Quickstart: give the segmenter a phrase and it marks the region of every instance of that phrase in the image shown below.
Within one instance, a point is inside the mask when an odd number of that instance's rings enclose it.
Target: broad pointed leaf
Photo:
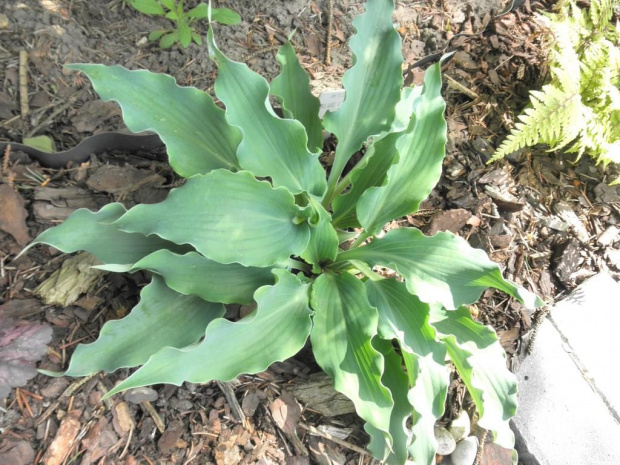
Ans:
[[[211,321],[224,315],[225,311],[223,305],[207,302],[195,296],[184,296],[168,288],[160,277],[154,276],[152,282],[142,290],[140,303],[124,319],[108,321],[102,328],[98,339],[94,343],[78,345],[71,359],[69,367],[65,373],[45,373],[60,376],[84,376],[97,371],[112,372],[120,368],[131,367],[143,364],[154,354],[166,347],[185,347],[198,341]]]
[[[281,67],[281,73],[271,82],[271,93],[277,97],[287,118],[293,118],[302,123],[308,136],[307,149],[313,153],[321,152],[323,147],[323,139],[322,124],[319,116],[320,100],[311,93],[309,77],[300,64],[294,49],[290,42],[281,47],[277,55],[277,59]]]
[[[274,270],[277,280],[275,285],[262,287],[255,292],[255,299],[258,305],[256,310],[236,323],[223,319],[214,320],[207,328],[204,340],[198,345],[184,349],[167,348],[157,353],[141,368],[128,379],[115,387],[108,395],[132,388],[159,383],[166,383],[179,385],[185,381],[204,383],[213,380],[228,381],[243,373],[256,373],[264,370],[275,361],[281,361],[294,355],[303,347],[311,330],[311,311],[309,307],[309,284],[302,284],[296,277],[284,270]]]
[[[146,236],[140,233],[130,233],[122,231],[113,222],[120,218],[126,211],[124,206],[118,203],[113,203],[105,206],[98,212],[94,213],[86,209],[78,209],[69,216],[65,222],[40,234],[24,251],[37,244],[47,244],[63,252],[68,253],[79,251],[87,251],[94,255],[104,264],[131,265],[153,252],[160,249],[169,249],[180,252],[192,250],[186,246],[180,246],[156,236]]]
[[[431,303],[438,302],[448,309],[454,309],[478,300],[483,291],[490,287],[499,289],[518,299],[531,309],[543,304],[538,297],[521,287],[503,279],[497,264],[493,263],[482,250],[472,248],[465,240],[449,232],[440,232],[433,236],[426,236],[419,230],[412,228],[402,228],[388,232],[384,238],[373,240],[370,244],[341,253],[337,260],[363,260],[372,266],[379,265],[394,269],[405,279],[408,290],[424,302]]]
[[[382,185],[385,181],[386,174],[389,168],[394,162],[394,158],[397,153],[396,144],[403,132],[408,126],[413,113],[413,104],[420,94],[423,87],[419,86],[415,88],[406,88],[401,91],[401,97],[396,107],[395,117],[389,132],[385,135],[376,137],[369,146],[363,158],[347,175],[350,179],[351,187],[346,193],[338,195],[333,201],[333,223],[335,227],[360,227],[356,214],[356,206],[361,195],[370,187]]]
[[[84,72],[92,82],[95,90],[104,101],[117,101],[121,107],[125,123],[132,132],[152,131],[157,133],[166,145],[170,163],[174,170],[182,176],[187,177],[197,174],[204,174],[212,170],[220,168],[235,170],[239,167],[235,153],[241,139],[239,131],[226,122],[223,111],[215,106],[212,98],[204,92],[192,87],[179,87],[171,76],[153,73],[145,70],[130,71],[120,66],[109,66],[89,64],[72,64],[65,67]]]
[[[171,191],[167,199],[157,204],[136,206],[130,210],[115,223],[122,230],[150,235],[155,234],[176,243],[189,243],[199,252],[208,258],[224,264],[233,263],[261,267],[270,266],[293,255],[300,255],[305,249],[309,240],[309,227],[300,216],[301,212],[294,202],[294,198],[285,188],[273,189],[268,182],[256,180],[250,173],[244,171],[235,173],[224,170],[217,170],[205,175],[197,175],[188,179],[184,185]]]
[[[346,72],[343,78],[343,85],[346,91],[346,98],[339,110],[324,116],[324,127],[338,137],[338,144],[329,182],[330,194],[350,158],[370,136],[377,135],[390,127],[394,118],[394,108],[400,97],[400,90],[403,82],[401,66],[403,61],[400,36],[394,27],[392,17],[394,6],[394,0],[377,0],[366,3],[366,12],[359,16],[352,22],[357,32],[350,41],[350,47],[354,55],[354,66]]]
[[[517,406],[517,381],[515,375],[509,371],[506,365],[506,356],[493,329],[476,322],[472,319],[468,308],[462,307],[452,312],[438,307],[432,309],[431,322],[445,343],[450,357],[467,387],[480,415],[478,423],[481,427],[493,431],[504,431],[510,418],[515,415]],[[514,444],[510,435],[502,435],[509,443],[499,444],[507,448],[512,448]]]
[[[338,235],[331,223],[331,215],[323,208],[319,202],[312,198],[309,199],[312,206],[318,213],[318,219],[317,224],[310,226],[310,231],[311,237],[307,248],[300,257],[316,267],[318,273],[320,271],[320,265],[328,261],[332,261],[337,257],[339,241]]]
[[[314,326],[311,337],[313,352],[317,362],[326,373],[333,379],[336,390],[344,394],[352,400],[359,416],[373,427],[366,431],[370,434],[378,431],[384,441],[391,445],[390,426],[390,419],[394,404],[390,392],[382,383],[381,378],[384,372],[384,361],[380,352],[373,348],[371,341],[377,332],[377,310],[369,304],[364,286],[358,279],[347,273],[342,275],[324,274],[313,283],[312,300],[312,307],[315,311]]]
[[[360,226],[355,210],[357,202],[363,193],[370,187],[382,185],[385,181],[385,175],[394,161],[396,153],[396,143],[404,131],[409,125],[413,112],[413,104],[422,91],[422,86],[414,87],[408,87],[402,90],[400,100],[396,106],[396,114],[389,131],[382,135],[374,138],[360,162],[356,164],[343,180],[350,178],[351,187],[348,191],[335,197],[332,206],[334,211],[332,224],[337,227],[344,228],[354,228]]]
[[[422,465],[430,465],[434,461],[437,445],[434,434],[435,421],[443,415],[449,380],[449,372],[445,366],[446,346],[437,340],[435,330],[429,323],[430,306],[422,302],[415,296],[411,295],[404,284],[391,279],[377,281],[366,281],[369,301],[379,310],[379,334],[382,338],[398,340],[402,355],[407,367],[411,389],[408,395],[410,404],[413,408],[413,442],[409,448],[409,452],[414,461]]]
[[[195,252],[190,252],[184,255],[175,254],[167,250],[160,250],[149,255],[136,263],[130,270],[147,269],[161,275],[170,288],[185,295],[196,295],[207,301],[226,303],[252,303],[254,292],[260,287],[274,282],[273,274],[269,268],[245,267],[236,263],[228,264],[223,264],[210,260]]]
[[[381,353],[384,359],[385,369],[382,378],[382,382],[391,392],[394,402],[394,406],[390,418],[390,433],[393,442],[391,446],[377,430],[371,433],[371,441],[368,447],[375,458],[381,458],[388,464],[405,464],[408,457],[407,447],[411,439],[411,434],[406,424],[408,419],[411,415],[411,406],[408,399],[408,378],[403,369],[403,359],[395,352],[391,342],[375,336],[373,340],[373,347]],[[368,424],[364,427],[368,431],[372,431],[374,427]]]
[[[351,174],[351,187],[349,191],[334,198],[333,204],[333,222],[334,226],[342,228],[355,227],[359,227],[360,225],[356,215],[356,206],[359,199],[367,189],[373,186],[378,186],[384,183],[386,174],[389,168],[392,164],[397,152],[395,145],[401,134],[399,133],[394,133],[374,142],[367,150],[366,159],[355,166],[354,170]]]
[[[249,69],[247,65],[231,61],[216,48],[212,26],[208,33],[208,41],[211,58],[215,61],[218,67],[218,74],[215,84],[216,95],[226,104],[226,118],[229,123],[241,130],[243,138],[236,155],[242,168],[249,170],[256,176],[271,178],[275,186],[284,186],[296,195],[304,191],[320,197],[325,192],[325,173],[319,161],[318,156],[309,152],[307,146],[308,140],[304,126],[298,121],[278,118],[269,104],[269,85],[263,77]]]
[[[442,163],[445,156],[445,149],[447,125],[443,115],[445,103],[441,95],[441,73],[440,62],[429,68],[426,72],[423,94],[414,101],[414,115],[404,135],[398,139],[395,145],[397,155],[387,174],[387,181],[384,185],[370,188],[363,193],[357,205],[357,216],[364,229],[372,234],[376,234],[384,224],[392,220],[417,211],[421,201],[425,199],[438,181],[441,174]]]

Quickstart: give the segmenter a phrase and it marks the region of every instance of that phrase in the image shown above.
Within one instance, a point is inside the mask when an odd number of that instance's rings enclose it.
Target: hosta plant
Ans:
[[[497,265],[456,235],[444,232],[428,237],[415,228],[394,229],[377,238],[386,223],[415,211],[440,178],[446,135],[439,63],[428,68],[423,86],[403,89],[401,40],[392,23],[393,0],[370,0],[354,23],[357,33],[349,42],[356,61],[342,79],[347,96],[341,108],[319,120],[319,104],[290,44],[282,46],[277,56],[282,73],[270,84],[243,64],[231,61],[216,46],[212,27],[207,35],[210,54],[219,69],[214,89],[226,110],[218,108],[210,95],[195,88],[178,87],[170,76],[86,63],[69,67],[87,74],[102,99],[118,101],[126,124],[133,132],[156,131],[166,145],[171,167],[187,180],[158,204],[136,206],[128,210],[115,202],[96,212],[77,210],[64,223],[41,234],[33,243],[46,243],[66,252],[85,250],[99,258],[102,269],[117,272],[152,271],[152,282],[142,290],[140,302],[126,318],[105,323],[96,342],[78,346],[64,375],[83,376],[96,371],[112,372],[120,368],[142,366],[107,395],[154,383],[205,383],[263,371],[272,363],[295,355],[310,340],[316,361],[333,380],[335,388],[351,399],[370,437],[369,448],[376,457],[400,465],[410,456],[419,464],[434,464],[436,447],[433,426],[443,413],[449,379],[448,360],[457,369],[478,409],[480,426],[494,432],[499,444],[513,446],[507,422],[516,410],[516,379],[506,368],[505,355],[493,330],[472,320],[466,305],[476,301],[484,290],[492,286],[533,307],[540,303],[534,295],[503,278]],[[323,129],[333,134],[339,141],[328,177],[318,158],[323,146]],[[224,319],[224,304],[256,304],[254,311],[236,322]],[[270,104],[270,94],[279,100],[284,117],[277,116]],[[363,157],[352,167],[351,158],[362,149]]]

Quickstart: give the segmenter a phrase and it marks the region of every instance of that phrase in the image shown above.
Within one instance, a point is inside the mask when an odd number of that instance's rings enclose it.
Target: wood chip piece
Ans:
[[[79,420],[82,411],[76,410],[72,410],[62,420],[59,428],[54,439],[43,456],[42,461],[45,465],[61,465],[71,452],[81,428],[81,424]]]
[[[171,421],[168,426],[158,441],[157,445],[159,450],[162,454],[166,454],[170,452],[174,448],[175,448],[184,431],[185,427],[183,422],[179,421]]]
[[[605,247],[610,245],[619,240],[620,240],[620,229],[612,224],[599,236],[597,240],[598,244]]]
[[[64,307],[73,304],[81,295],[90,291],[94,286],[97,280],[105,273],[91,267],[100,263],[98,259],[92,255],[87,253],[81,253],[65,260],[60,269],[55,272],[35,289],[35,294],[39,296],[47,305],[57,305]]]
[[[463,209],[453,209],[441,213],[433,218],[430,224],[428,232],[429,235],[433,235],[440,231],[449,231],[455,234],[459,232],[468,222],[472,216],[470,211]]]
[[[332,417],[355,412],[355,408],[352,402],[348,398],[334,390],[332,380],[324,372],[312,373],[307,379],[300,380],[299,384],[294,384],[290,389],[291,392],[298,401],[326,417]]]
[[[147,185],[154,186],[160,186],[165,182],[165,178],[150,170],[145,170],[136,168],[130,165],[126,165],[122,167],[114,165],[102,165],[89,178],[86,183],[90,188],[96,191],[118,194],[126,194],[137,190]]]

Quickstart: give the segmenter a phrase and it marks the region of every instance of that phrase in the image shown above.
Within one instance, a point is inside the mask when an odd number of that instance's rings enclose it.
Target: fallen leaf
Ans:
[[[31,240],[26,223],[26,219],[28,214],[24,206],[24,199],[7,184],[2,184],[0,187],[0,204],[2,207],[0,210],[0,229],[12,235],[20,246],[24,246]]]
[[[46,324],[32,323],[17,324],[12,320],[0,313],[0,400],[4,399],[10,392],[13,387],[19,387],[25,385],[27,381],[37,374],[35,363],[40,360],[47,351],[47,345],[52,339],[52,328]]]
[[[285,390],[283,390],[281,396],[269,404],[269,408],[274,420],[280,429],[286,433],[290,433],[294,432],[298,424],[301,413],[301,408],[292,395]]]
[[[6,447],[3,441],[2,448],[3,450],[0,454],[0,462],[4,465],[29,465],[33,463],[35,457],[35,453],[29,442],[25,441],[19,441]]]

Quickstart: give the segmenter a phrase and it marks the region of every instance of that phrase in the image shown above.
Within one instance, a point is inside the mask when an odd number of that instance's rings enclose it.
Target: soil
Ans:
[[[501,0],[466,2],[447,0],[440,2],[398,2],[395,20],[402,38],[408,82],[420,83],[425,69],[414,64],[426,56],[452,50],[456,53],[444,67],[449,139],[443,177],[419,213],[397,221],[391,226],[414,225],[429,233],[449,229],[485,251],[501,266],[505,276],[538,293],[549,305],[587,277],[603,269],[620,279],[620,188],[607,186],[613,175],[585,158],[577,162],[541,148],[527,149],[493,165],[485,164],[527,102],[527,90],[540,88],[546,76],[543,33],[533,14],[551,6],[527,1],[515,11],[494,19],[505,7]],[[183,463],[251,464],[370,463],[363,426],[347,405],[328,389],[311,356],[306,350],[293,359],[272,365],[267,371],[222,384],[166,386],[144,389],[101,403],[102,394],[130,373],[126,370],[81,381],[37,375],[23,388],[13,389],[0,410],[0,462],[4,464]],[[49,135],[58,150],[69,149],[91,134],[123,128],[118,107],[100,102],[86,79],[61,67],[70,62],[105,63],[172,74],[180,84],[210,90],[216,72],[203,45],[163,51],[145,39],[150,31],[170,26],[166,19],[143,16],[118,0],[6,0],[0,4],[0,140],[19,142],[25,137]],[[124,316],[136,303],[140,287],[149,280],[145,274],[96,274],[80,295],[67,306],[42,302],[36,289],[67,261],[67,257],[50,248],[38,247],[16,259],[27,241],[81,207],[98,208],[114,200],[130,205],[160,201],[178,180],[165,162],[120,152],[92,156],[90,162],[57,170],[42,167],[16,151],[6,156],[0,183],[0,312],[20,322],[44,322],[53,329],[52,341],[38,368],[61,371],[78,343],[92,342],[105,320]],[[338,87],[343,73],[352,63],[346,44],[353,31],[351,20],[361,12],[361,1],[334,0],[331,66],[324,63],[328,1],[221,0],[216,4],[237,10],[244,20],[240,25],[218,28],[217,39],[221,50],[272,80],[279,71],[271,49],[297,30],[293,40],[316,91]],[[534,314],[499,292],[489,290],[472,310],[473,316],[495,328],[515,370],[544,311]],[[471,404],[455,377],[443,423]],[[20,50],[27,51],[28,115],[20,106]],[[327,397],[327,411],[311,398],[319,393]],[[200,34],[206,35],[206,23],[200,23]],[[298,427],[286,427],[287,419]]]

